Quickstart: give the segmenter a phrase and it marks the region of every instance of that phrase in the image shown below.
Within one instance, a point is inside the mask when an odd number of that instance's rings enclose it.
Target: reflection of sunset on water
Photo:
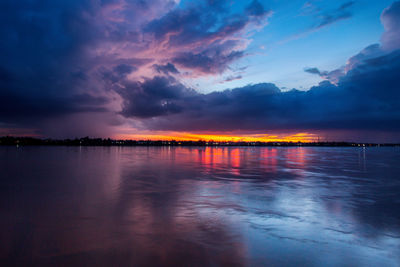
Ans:
[[[182,153],[182,159],[185,158],[185,160],[191,158],[194,150],[197,151],[197,158],[204,166],[206,171],[215,171],[224,168],[229,168],[231,173],[236,176],[242,175],[241,170],[245,168],[244,164],[248,164],[246,160],[242,157],[247,157],[248,153],[242,154],[243,150],[240,148],[226,147],[206,147],[204,148],[192,148],[189,150],[182,148],[178,148],[176,149]],[[265,147],[261,149],[255,149],[252,153],[259,153],[259,169],[268,173],[276,172],[278,163],[283,162],[292,171],[297,173],[302,176],[303,175],[301,169],[306,168],[307,149],[302,147],[286,148],[281,149],[278,156],[278,148]]]
[[[10,198],[14,209],[2,210],[0,234],[4,243],[0,250],[0,260],[17,256],[22,261],[32,260],[40,266],[50,263],[54,266],[66,257],[75,265],[84,258],[93,266],[109,266],[114,264],[116,256],[123,266],[143,266],[147,262],[160,265],[206,266],[210,265],[247,266],[258,263],[275,265],[305,263],[317,264],[331,258],[333,250],[339,250],[343,258],[354,257],[360,263],[392,265],[396,259],[380,252],[395,254],[394,246],[399,245],[397,237],[400,233],[396,208],[399,167],[397,163],[398,154],[395,150],[374,148],[359,150],[355,148],[257,147],[123,147],[101,148],[92,147],[70,148],[38,148],[13,148],[0,152],[0,170],[4,178],[0,198],[14,193],[16,198]],[[384,200],[391,209],[380,209],[382,190],[392,197]],[[359,152],[365,153],[365,166],[359,164]],[[381,179],[390,181],[391,187],[381,187]],[[386,165],[391,166],[392,177],[384,170]],[[379,180],[372,178],[384,173]],[[18,190],[7,190],[18,186]],[[372,248],[379,245],[379,251]],[[303,262],[305,256],[309,261]]]
[[[234,148],[229,150],[230,154],[229,154],[232,171],[235,175],[240,175],[240,156],[240,151],[238,148]]]
[[[261,157],[260,161],[261,167],[264,171],[271,172],[276,172],[277,168],[277,149],[275,148],[267,148],[262,150],[261,149],[261,153],[260,157]]]

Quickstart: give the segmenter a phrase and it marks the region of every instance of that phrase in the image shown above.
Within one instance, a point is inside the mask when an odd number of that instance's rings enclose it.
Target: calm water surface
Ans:
[[[0,265],[61,266],[272,266],[400,266],[400,148],[205,148],[127,147],[0,147]]]

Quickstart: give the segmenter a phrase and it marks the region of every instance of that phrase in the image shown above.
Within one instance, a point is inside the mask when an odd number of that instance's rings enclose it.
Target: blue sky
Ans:
[[[309,2],[321,8],[322,12],[327,12],[337,9],[340,5],[350,1],[324,1],[261,1],[265,7],[269,7],[274,12],[268,20],[268,25],[251,35],[252,42],[247,49],[249,55],[235,63],[237,68],[247,67],[241,78],[230,82],[220,83],[222,77],[206,77],[193,82],[199,84],[198,88],[206,92],[264,82],[272,82],[284,90],[295,88],[306,90],[322,81],[318,78],[303,71],[305,67],[316,67],[326,70],[336,69],[345,64],[348,58],[357,53],[370,44],[379,42],[382,33],[384,29],[380,21],[381,12],[393,1],[370,1],[364,0],[356,1],[349,10],[351,17],[338,21],[316,30],[311,29],[319,20],[312,14],[305,14],[305,5]]]

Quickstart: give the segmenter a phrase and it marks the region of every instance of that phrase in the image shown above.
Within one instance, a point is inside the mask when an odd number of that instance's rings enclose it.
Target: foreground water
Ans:
[[[96,147],[0,147],[0,264],[70,266],[203,266],[208,265],[221,266],[400,266],[400,148],[250,148]]]

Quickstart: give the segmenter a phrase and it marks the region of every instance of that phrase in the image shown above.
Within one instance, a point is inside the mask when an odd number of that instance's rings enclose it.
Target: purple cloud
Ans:
[[[167,75],[170,74],[179,74],[179,72],[175,66],[171,63],[166,63],[168,64],[162,65],[154,64],[153,66],[155,70],[159,73],[162,73]]]
[[[370,59],[357,66],[341,77],[336,85],[325,81],[307,91],[292,90],[287,92],[283,92],[273,84],[264,83],[207,94],[198,93],[172,79],[156,77],[136,86],[134,90],[130,89],[126,92],[139,92],[132,95],[124,95],[126,103],[123,110],[123,114],[128,117],[143,118],[142,122],[148,129],[159,130],[190,131],[236,131],[241,130],[254,131],[267,129],[272,130],[313,130],[317,129],[334,130],[353,129],[398,131],[400,123],[400,106],[398,101],[400,94],[397,75],[400,70],[400,51]],[[164,95],[156,90],[162,90],[169,93]]]
[[[220,73],[227,69],[228,64],[244,55],[243,49],[246,47],[246,39],[240,36],[244,30],[252,24],[257,25],[261,23],[272,13],[266,9],[257,1],[253,1],[246,8],[242,14],[228,14],[226,5],[216,5],[214,0],[207,4],[200,4],[184,9],[175,9],[158,19],[151,21],[145,28],[145,32],[153,36],[159,43],[173,51],[177,51],[170,59],[174,63],[190,70],[195,70],[205,73]]]
[[[400,1],[397,1],[384,10],[381,16],[381,21],[385,29],[385,31],[381,39],[382,45],[385,50],[392,50],[400,48]]]
[[[100,1],[78,0],[33,3],[27,0],[16,1],[6,0],[1,4],[0,15],[3,22],[0,29],[0,122],[36,128],[45,127],[49,130],[59,118],[71,118],[71,123],[86,127],[77,114],[86,116],[85,121],[107,117],[107,123],[114,124],[139,121],[143,128],[159,130],[208,130],[229,131],[233,130],[300,129],[381,129],[398,131],[399,119],[398,91],[399,55],[399,2],[394,3],[382,13],[381,19],[385,29],[382,39],[382,45],[371,45],[350,59],[344,67],[331,71],[309,68],[304,71],[318,75],[327,80],[305,92],[297,90],[284,92],[269,82],[205,94],[197,92],[185,83],[186,75],[199,76],[225,73],[232,63],[246,56],[246,49],[250,41],[249,37],[255,28],[264,27],[271,12],[257,1],[252,1],[240,12],[234,14],[226,1],[204,1],[182,7],[171,1],[104,0]],[[316,27],[322,27],[349,16],[353,2],[347,2],[330,13],[318,13],[320,20]],[[239,78],[239,76],[229,76],[226,80]]]

